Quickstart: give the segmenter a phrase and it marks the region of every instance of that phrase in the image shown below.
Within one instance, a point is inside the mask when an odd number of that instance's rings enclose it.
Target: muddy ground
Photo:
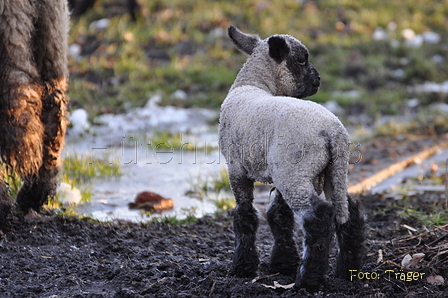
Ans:
[[[326,281],[319,292],[312,294],[305,290],[284,289],[275,285],[289,285],[295,280],[290,276],[270,275],[268,266],[270,249],[273,241],[263,214],[261,214],[258,240],[261,262],[257,279],[237,278],[229,274],[234,242],[230,213],[198,219],[194,224],[174,225],[165,223],[139,224],[125,222],[101,223],[86,219],[48,214],[38,218],[15,217],[10,230],[0,234],[0,297],[176,297],[448,297],[448,286],[446,282],[437,286],[427,281],[429,276],[440,276],[448,281],[448,225],[427,228],[413,217],[405,216],[394,198],[377,195],[364,195],[359,197],[363,204],[367,221],[367,254],[362,273],[354,276],[352,282],[333,278],[336,250],[331,252],[330,267]],[[362,162],[351,167],[351,181],[374,171],[398,158],[415,152],[436,142],[440,138],[430,138],[414,142],[407,140],[392,146],[384,140],[365,144]],[[409,271],[402,271],[400,265],[403,257],[408,254],[425,253],[425,257],[417,266]],[[429,195],[423,194],[419,198],[423,201],[444,199],[443,193]],[[403,224],[417,230],[412,231]]]

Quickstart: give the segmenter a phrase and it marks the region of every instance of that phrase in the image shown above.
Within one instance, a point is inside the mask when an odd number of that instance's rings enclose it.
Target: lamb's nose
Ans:
[[[319,87],[320,85],[320,77],[318,74],[315,78],[314,83],[313,81],[313,86],[315,87]]]

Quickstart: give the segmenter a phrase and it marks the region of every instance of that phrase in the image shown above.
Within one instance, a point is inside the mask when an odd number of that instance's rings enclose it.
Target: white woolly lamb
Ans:
[[[235,250],[233,260],[233,271],[238,277],[255,275],[259,262],[255,241],[258,222],[256,211],[253,206],[253,181],[273,183],[276,189],[276,195],[267,212],[267,218],[275,240],[271,255],[271,268],[272,272],[296,273],[296,287],[305,287],[314,291],[321,284],[328,266],[328,256],[335,225],[340,251],[336,271],[336,277],[348,278],[350,269],[359,269],[363,253],[364,223],[357,204],[351,200],[347,193],[347,175],[349,160],[349,135],[337,117],[319,104],[299,99],[315,94],[320,84],[319,74],[308,60],[309,52],[301,42],[289,35],[274,35],[261,41],[258,36],[246,34],[231,26],[228,34],[239,50],[250,55],[237,77],[221,107],[220,124],[220,147],[228,165],[230,182],[237,204],[234,212]],[[304,232],[304,249],[301,265],[294,239],[294,213],[299,219]],[[324,191],[325,199],[319,196]]]

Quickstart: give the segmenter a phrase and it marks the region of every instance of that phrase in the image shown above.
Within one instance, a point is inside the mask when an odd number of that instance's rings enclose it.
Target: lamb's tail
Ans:
[[[330,156],[331,160],[326,170],[325,183],[326,194],[329,193],[335,209],[336,220],[339,224],[343,224],[348,220],[349,216],[347,190],[348,186],[348,182],[347,178],[348,174],[348,168],[350,156],[350,142],[348,134],[339,132],[328,136]]]

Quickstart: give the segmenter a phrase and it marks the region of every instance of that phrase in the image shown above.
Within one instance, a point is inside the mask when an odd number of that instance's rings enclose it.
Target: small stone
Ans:
[[[188,97],[187,93],[185,91],[181,90],[177,90],[170,95],[170,99],[179,100],[186,100]]]
[[[420,103],[418,99],[416,98],[412,99],[409,99],[407,102],[407,106],[412,109],[413,108],[417,107],[419,104]]]
[[[397,27],[397,24],[394,22],[389,22],[387,26],[387,29],[390,31],[396,31]]]
[[[439,54],[435,55],[432,57],[432,61],[436,64],[443,63],[445,59],[444,58],[442,55],[437,55]]]
[[[414,38],[410,39],[406,39],[405,41],[405,45],[409,47],[412,47],[416,48],[420,47],[423,43],[423,36],[421,35],[416,35]]]
[[[110,24],[110,20],[106,18],[105,18],[95,21],[92,22],[89,27],[90,29],[99,30],[103,30],[108,28]]]
[[[387,40],[388,38],[388,33],[381,27],[378,27],[374,30],[372,38],[377,41]]]
[[[390,42],[390,46],[393,48],[398,48],[400,46],[400,42],[396,39],[391,39]]]
[[[408,28],[403,30],[402,29],[401,35],[402,33],[403,38],[407,40],[411,40],[415,38],[416,34],[415,34],[414,30]]]
[[[403,258],[403,259],[401,263],[402,267],[402,269],[408,270],[416,267],[421,260],[425,257],[425,254],[421,253],[417,253],[412,255],[408,254]]]
[[[405,71],[402,69],[398,69],[391,71],[391,75],[396,78],[403,78],[405,74]]]
[[[438,286],[440,285],[444,285],[445,283],[445,281],[443,277],[439,275],[432,275],[427,278],[427,282],[430,284]]]
[[[76,43],[73,44],[69,46],[69,50],[70,56],[71,56],[76,59],[76,60],[80,58],[82,51],[82,46]]]
[[[422,35],[424,42],[430,44],[437,44],[440,42],[441,38],[440,34],[434,32],[428,31],[429,32],[424,32]]]

